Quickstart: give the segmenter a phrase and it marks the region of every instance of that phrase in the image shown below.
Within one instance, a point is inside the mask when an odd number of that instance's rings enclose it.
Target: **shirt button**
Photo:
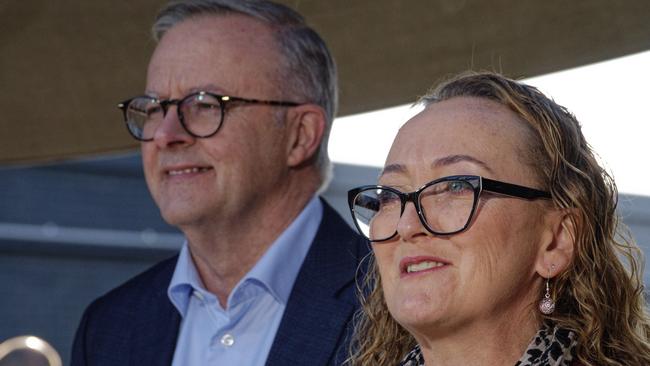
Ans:
[[[225,334],[221,339],[220,341],[223,346],[228,347],[232,346],[234,343],[234,337],[230,334]]]
[[[202,301],[204,301],[204,298],[203,294],[196,290],[194,290],[192,294],[197,298]]]

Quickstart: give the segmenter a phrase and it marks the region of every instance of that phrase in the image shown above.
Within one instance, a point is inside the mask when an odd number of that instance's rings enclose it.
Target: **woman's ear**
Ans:
[[[563,209],[550,211],[546,214],[544,219],[547,225],[541,243],[536,264],[536,271],[541,277],[548,278],[554,277],[568,268],[573,259],[576,242],[576,227],[575,223],[576,217],[571,210]]]
[[[287,116],[287,120],[289,132],[289,137],[287,145],[287,166],[294,167],[300,165],[309,160],[316,155],[320,146],[326,126],[326,119],[324,110],[320,106],[313,104],[303,104],[289,109]]]

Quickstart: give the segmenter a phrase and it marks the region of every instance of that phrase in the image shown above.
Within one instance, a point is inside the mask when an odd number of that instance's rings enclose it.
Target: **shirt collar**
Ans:
[[[194,291],[203,292],[207,292],[204,287],[191,258],[187,241],[185,241],[181,249],[167,293],[170,300],[184,318],[187,311],[190,297]]]
[[[304,260],[315,237],[323,215],[323,206],[319,198],[315,195],[296,218],[272,244],[261,258],[233,289],[228,300],[229,307],[235,301],[240,301],[239,297],[245,297],[246,290],[245,285],[251,283],[259,284],[279,302],[286,305],[293,285]],[[183,317],[186,313],[191,295],[196,291],[205,297],[215,297],[206,290],[197,271],[190,254],[190,249],[186,241],[182,248],[167,292],[170,300]]]
[[[241,280],[240,284],[248,280],[256,280],[264,284],[269,292],[282,304],[286,304],[299,271],[313,241],[315,237],[323,215],[323,207],[318,197],[313,197],[298,216],[276,240],[246,276]]]

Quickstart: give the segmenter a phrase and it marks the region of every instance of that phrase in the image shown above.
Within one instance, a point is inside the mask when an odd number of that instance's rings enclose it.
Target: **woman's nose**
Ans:
[[[417,210],[415,206],[412,202],[407,202],[404,208],[404,210],[398,222],[397,227],[397,232],[402,240],[407,241],[417,236],[422,235],[428,235],[428,231],[426,229],[423,225],[418,214]]]

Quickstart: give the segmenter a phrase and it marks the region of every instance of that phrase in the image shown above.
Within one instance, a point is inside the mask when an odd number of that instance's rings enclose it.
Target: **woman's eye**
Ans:
[[[472,190],[470,189],[469,185],[465,182],[461,181],[450,181],[452,182],[448,182],[446,190],[452,193],[458,193],[456,194],[466,193]]]
[[[386,205],[399,201],[399,197],[393,193],[389,191],[383,191],[378,194],[378,199],[381,205]]]

